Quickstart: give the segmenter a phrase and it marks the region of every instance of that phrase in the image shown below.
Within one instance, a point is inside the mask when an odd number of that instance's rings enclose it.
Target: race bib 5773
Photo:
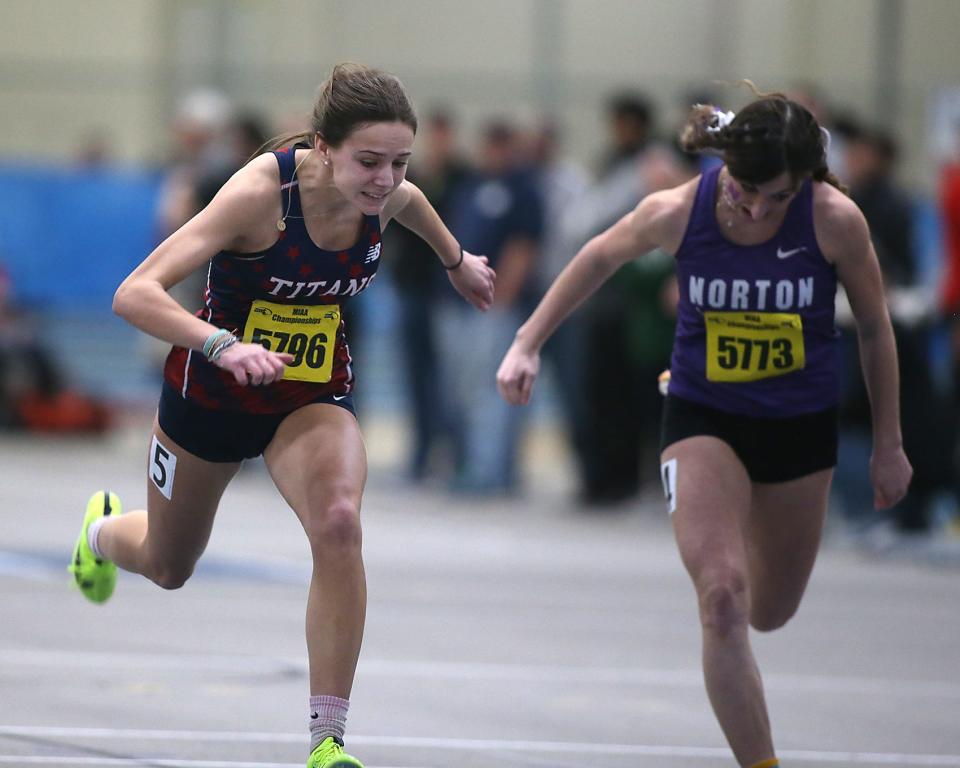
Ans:
[[[801,316],[795,313],[741,312],[722,312],[708,311],[703,313],[706,331],[706,372],[708,381],[725,382],[745,382],[783,375],[804,368],[805,355]]]

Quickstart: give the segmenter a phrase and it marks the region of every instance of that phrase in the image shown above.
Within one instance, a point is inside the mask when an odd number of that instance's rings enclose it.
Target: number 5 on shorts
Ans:
[[[177,458],[173,453],[160,444],[155,434],[151,443],[150,456],[150,464],[148,471],[152,481],[164,497],[171,501]]]

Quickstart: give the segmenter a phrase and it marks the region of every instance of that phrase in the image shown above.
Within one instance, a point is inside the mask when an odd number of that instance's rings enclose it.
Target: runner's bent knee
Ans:
[[[362,538],[359,505],[344,495],[343,497],[334,498],[311,509],[305,520],[305,527],[313,553],[327,552],[332,549],[340,551],[360,548]]]
[[[239,462],[212,462],[189,451],[163,430],[157,418],[148,458],[148,523],[143,545],[143,574],[164,589],[178,589],[188,580],[207,545],[218,505],[225,488],[240,466]],[[174,421],[167,425],[180,429],[179,423]]]
[[[697,585],[699,600],[701,624],[706,629],[725,635],[747,624],[749,611],[749,596],[746,577],[742,572],[734,568],[729,568],[716,571],[702,578]]]
[[[170,530],[165,530],[162,535],[157,532],[155,525],[153,536],[149,527],[144,545],[145,549],[144,575],[163,589],[173,590],[182,587],[194,572],[194,568],[205,548],[207,537],[203,534],[199,538]]]

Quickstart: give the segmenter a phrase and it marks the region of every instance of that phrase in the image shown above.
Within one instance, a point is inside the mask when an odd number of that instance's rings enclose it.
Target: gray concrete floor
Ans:
[[[364,509],[369,595],[368,622],[349,719],[348,746],[370,768],[525,766],[657,767],[734,765],[705,698],[699,668],[699,636],[692,589],[676,554],[663,504],[652,498],[611,514],[587,514],[572,505],[568,468],[546,459],[536,469],[525,499],[506,502],[472,502],[410,489],[393,479],[389,434],[368,431],[372,470]],[[227,492],[210,546],[195,577],[180,591],[168,593],[125,573],[111,603],[92,607],[70,588],[65,567],[89,492],[109,485],[129,507],[144,501],[145,427],[99,440],[0,439],[0,765],[241,767],[298,766],[305,759],[307,682],[302,625],[310,558],[302,532],[258,463],[246,468]],[[868,557],[828,539],[798,617],[779,633],[753,636],[783,765],[960,766],[960,569],[913,560]]]

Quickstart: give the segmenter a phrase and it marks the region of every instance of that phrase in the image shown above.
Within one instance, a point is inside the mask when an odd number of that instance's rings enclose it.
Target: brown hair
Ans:
[[[828,183],[846,193],[846,189],[828,168],[826,155],[827,139],[816,118],[807,109],[780,93],[760,93],[750,80],[745,82],[757,98],[741,110],[727,126],[719,126],[717,110],[711,105],[695,105],[680,136],[681,147],[687,152],[712,151],[722,156],[730,173],[735,179],[754,184],[765,183],[787,171],[795,183],[810,175],[814,180]]]
[[[339,147],[360,125],[379,122],[402,122],[416,132],[418,124],[415,112],[400,80],[387,72],[353,63],[340,63],[335,66],[329,78],[322,83],[311,117],[311,130],[286,134],[269,140],[259,151],[266,151],[312,139],[317,134],[330,146]]]

